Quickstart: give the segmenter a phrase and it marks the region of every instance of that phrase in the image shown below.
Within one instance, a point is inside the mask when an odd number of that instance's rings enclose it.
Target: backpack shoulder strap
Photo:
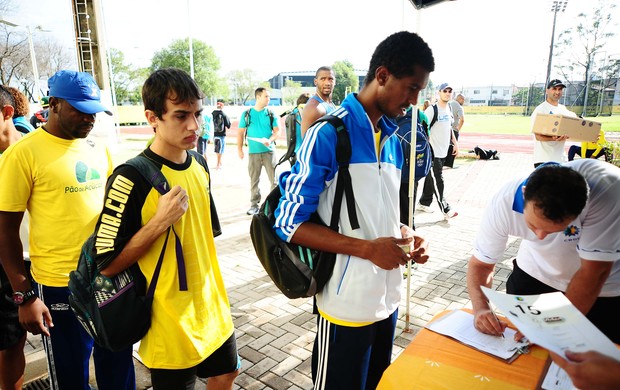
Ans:
[[[437,122],[438,112],[438,108],[436,104],[434,104],[432,105],[433,109],[433,118],[430,123],[428,127],[429,130],[431,130],[433,125]]]
[[[355,207],[355,203],[349,167],[352,151],[349,134],[343,121],[340,117],[333,115],[325,115],[317,120],[315,124],[321,122],[329,122],[336,130],[337,135],[336,154],[336,159],[339,165],[338,176],[330,224],[330,228],[337,231],[343,195],[346,196],[347,209],[351,226],[354,230],[359,228],[359,224]]]
[[[149,158],[143,153],[140,154],[126,161],[123,165],[128,165],[134,167],[147,181],[154,188],[162,195],[167,193],[170,189],[167,180],[156,163]]]
[[[124,163],[135,168],[161,195],[166,194],[170,189],[169,185],[159,166],[152,160],[143,153],[140,154]],[[179,287],[180,291],[187,291],[187,282],[184,258],[181,241],[172,224],[167,232],[163,247],[158,261],[158,265],[151,284],[147,293],[153,293],[159,275],[160,263],[163,259],[167,244],[170,231],[174,233],[176,243],[175,247],[178,270]]]
[[[211,180],[209,180],[209,188],[210,206],[211,222],[214,238],[222,234],[221,226],[212,194],[211,189]],[[210,178],[210,174],[207,162],[201,154],[194,150],[188,150],[188,152],[198,163],[202,165],[206,172]]]

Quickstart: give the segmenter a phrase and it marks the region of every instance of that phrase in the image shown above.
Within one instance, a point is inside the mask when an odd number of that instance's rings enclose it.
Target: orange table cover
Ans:
[[[488,355],[445,336],[423,328],[416,336],[409,345],[385,371],[379,384],[377,390],[432,389],[497,389],[508,390],[539,389],[550,362],[548,351],[537,346],[531,346],[528,354],[522,355],[509,364],[497,358]],[[445,311],[435,316],[433,320],[449,312]]]

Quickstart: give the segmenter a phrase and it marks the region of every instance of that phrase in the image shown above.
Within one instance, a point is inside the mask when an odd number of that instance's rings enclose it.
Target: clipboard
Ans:
[[[426,325],[425,328],[448,337],[490,356],[494,357],[507,363],[511,363],[522,354],[528,352],[527,343],[514,341],[515,330],[510,328],[506,328],[504,338],[485,334],[475,329],[474,324],[474,318],[473,314],[460,310],[453,310],[453,311]]]

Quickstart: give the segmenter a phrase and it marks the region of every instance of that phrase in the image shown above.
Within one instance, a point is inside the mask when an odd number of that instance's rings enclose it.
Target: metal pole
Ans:
[[[194,69],[193,48],[192,34],[191,25],[191,19],[190,4],[190,0],[187,0],[188,19],[189,41],[189,51],[190,71],[190,75],[193,80],[194,78]]]
[[[412,116],[410,144],[409,171],[409,182],[408,197],[409,201],[408,208],[408,226],[413,229],[414,198],[415,178],[416,154],[417,132],[418,109],[415,105],[411,111]],[[410,289],[412,265],[410,260],[407,264],[406,309],[405,326],[402,332],[410,333],[411,329],[409,328],[410,322]]]
[[[548,60],[547,73],[545,81],[545,88],[549,83],[552,64],[553,52],[555,31],[556,21],[558,11],[564,12],[566,8],[568,0],[557,0],[553,2],[551,11],[554,12],[554,15],[552,28],[551,41]]]
[[[34,79],[34,91],[33,98],[36,98],[36,102],[39,102],[41,96],[39,84],[39,76],[36,59],[36,56],[34,48],[32,36],[32,32],[30,26],[26,26],[28,34],[28,38],[30,54],[33,73]]]

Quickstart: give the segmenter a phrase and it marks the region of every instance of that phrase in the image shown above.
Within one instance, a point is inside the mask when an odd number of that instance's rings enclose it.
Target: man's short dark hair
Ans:
[[[405,31],[392,34],[388,37],[377,46],[371,58],[368,72],[363,84],[368,85],[375,77],[376,70],[380,66],[384,66],[397,78],[401,78],[413,75],[415,65],[418,65],[430,72],[434,71],[435,64],[431,49],[423,39],[416,34]]]
[[[145,82],[142,88],[142,98],[145,109],[153,111],[160,120],[166,112],[166,100],[170,98],[175,104],[182,103],[192,103],[197,100],[201,100],[204,96],[197,84],[185,71],[175,68],[165,68],[153,72]]]
[[[569,218],[574,219],[582,212],[588,198],[588,187],[586,182],[582,175],[576,171],[570,168],[556,164],[539,166],[529,177],[525,186],[524,197],[525,203],[531,202],[542,211],[545,218],[554,222],[562,222]]]
[[[315,78],[317,78],[318,77],[320,72],[323,71],[327,71],[333,73],[334,73],[332,67],[328,66],[320,66],[322,67],[318,68],[315,74]]]
[[[0,109],[6,105],[11,105],[9,106],[15,107],[15,101],[9,89],[3,85],[0,85]]]
[[[263,87],[258,87],[255,91],[255,98],[258,98],[259,95],[262,95],[263,92],[267,90],[267,88]]]

